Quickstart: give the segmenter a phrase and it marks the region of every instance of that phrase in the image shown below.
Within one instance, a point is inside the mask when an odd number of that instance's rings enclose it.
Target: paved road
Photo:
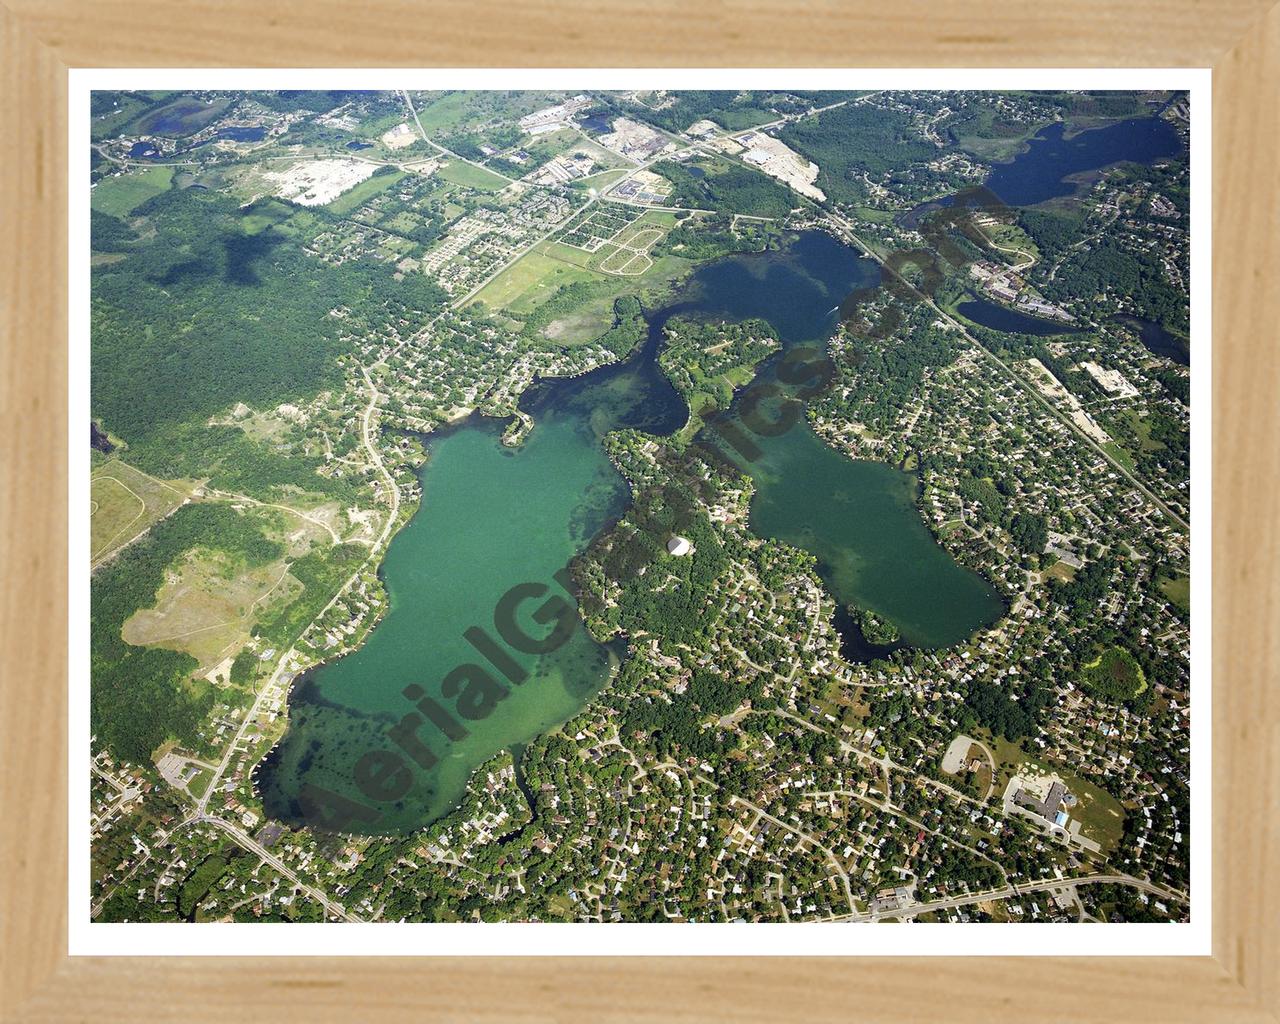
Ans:
[[[213,825],[227,833],[240,845],[260,857],[283,876],[313,899],[320,903],[329,913],[353,924],[361,921],[326,894],[303,881],[277,857],[238,827],[213,815],[203,814],[196,820]]]
[[[399,91],[411,113],[422,139],[437,150],[453,159],[466,163],[499,177],[512,184],[513,179],[502,173],[463,157],[453,151],[431,139],[424,130],[415,107],[406,89]]]
[[[1015,884],[999,889],[976,894],[971,894],[929,903],[923,903],[896,910],[854,915],[835,919],[862,922],[893,918],[904,919],[913,918],[925,913],[950,910],[982,902],[1007,899],[1045,891],[1068,889],[1075,890],[1078,886],[1097,884],[1119,884],[1136,888],[1172,902],[1185,903],[1184,897],[1139,878],[1123,874],[1106,874],[1033,883]]]

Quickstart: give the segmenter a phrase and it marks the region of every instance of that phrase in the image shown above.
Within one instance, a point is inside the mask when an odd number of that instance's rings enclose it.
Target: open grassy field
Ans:
[[[972,120],[958,125],[955,131],[958,145],[981,160],[989,162],[1005,162],[1013,159],[1044,124],[996,127],[992,110],[983,110]]]
[[[461,185],[486,191],[498,191],[507,185],[508,181],[500,175],[481,167],[458,160],[450,160],[441,166],[436,173],[440,178]]]
[[[1108,853],[1115,848],[1123,833],[1125,814],[1120,802],[1099,787],[1076,776],[1059,772],[1069,791],[1077,797],[1078,805],[1068,810],[1072,818],[1081,821],[1081,834],[1101,844],[1104,853]]]
[[[571,183],[571,187],[583,191],[594,190],[598,192],[602,192],[625,177],[631,172],[625,169],[611,169],[596,172],[583,178],[576,179]]]
[[[1025,258],[1006,250],[1017,250],[1031,255],[1038,261],[1040,257],[1039,250],[1031,236],[1015,224],[1001,224],[986,224],[982,229],[983,233],[1000,250],[1003,261],[1015,265],[1025,263]]]
[[[1068,582],[1074,579],[1076,572],[1075,568],[1063,562],[1057,562],[1045,572],[1046,578],[1054,578],[1063,580]]]
[[[90,496],[91,564],[95,565],[172,511],[190,496],[192,487],[188,482],[180,481],[165,482],[151,477],[117,459],[111,459],[92,474]]]
[[[282,608],[302,593],[303,585],[288,573],[288,564],[281,560],[247,571],[232,571],[225,556],[195,549],[170,568],[153,608],[139,610],[124,623],[122,637],[129,643],[141,646],[159,646],[188,653],[200,662],[200,674],[208,671],[244,646],[254,621],[265,613]]]
[[[1159,451],[1166,447],[1163,443],[1151,437],[1152,425],[1150,419],[1134,409],[1125,409],[1121,414],[1122,418],[1127,421],[1138,438],[1140,446],[1143,451]]]
[[[111,95],[111,99],[100,105],[95,100],[94,113],[91,123],[91,137],[96,140],[117,134],[127,123],[147,108],[151,101],[144,97],[133,93],[118,92]]]
[[[1131,473],[1137,473],[1137,468],[1132,456],[1128,450],[1115,441],[1111,441],[1100,446],[1127,470]]]
[[[485,303],[491,309],[508,311],[518,316],[522,312],[529,312],[562,286],[576,281],[593,279],[597,276],[563,258],[566,247],[553,245],[539,246],[509,267],[482,290],[474,301]]]
[[[391,174],[376,174],[362,181],[327,205],[326,209],[339,216],[345,216],[353,211],[364,202],[395,184],[404,176],[404,171],[397,171]]]
[[[1189,611],[1191,600],[1189,576],[1181,576],[1175,579],[1161,579],[1160,588],[1167,598],[1177,606],[1185,611]]]
[[[542,333],[544,337],[562,346],[571,347],[590,343],[603,335],[614,320],[613,307],[615,296],[607,296],[590,302],[548,324]]]
[[[637,255],[609,244],[594,254],[561,242],[547,241],[540,244],[488,284],[473,300],[520,320],[556,294],[561,287],[579,282],[597,282],[602,288],[576,308],[559,316],[546,325],[544,336],[560,345],[583,344],[597,339],[612,323],[614,299],[625,294],[646,295],[683,276],[691,264],[677,256],[664,256],[655,262],[643,254],[644,267],[628,263]],[[623,234],[640,242],[635,248],[647,248],[660,237],[668,223],[656,219],[667,215],[647,213],[644,218],[622,227]],[[616,267],[602,266],[607,260],[627,268],[621,274]]]
[[[152,197],[168,190],[173,176],[173,167],[158,166],[106,178],[93,187],[91,194],[91,206],[103,213],[119,217],[125,216],[138,206]]]
[[[560,102],[566,94],[559,92],[529,91],[509,92],[483,90],[451,92],[433,97],[424,97],[417,93],[412,94],[424,130],[428,132],[449,132],[481,125],[496,120],[517,120],[524,115]]]

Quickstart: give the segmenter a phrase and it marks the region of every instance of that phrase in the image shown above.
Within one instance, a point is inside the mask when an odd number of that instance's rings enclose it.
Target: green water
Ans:
[[[751,506],[750,527],[757,535],[781,540],[814,553],[826,589],[843,606],[836,623],[843,636],[842,653],[859,661],[884,652],[865,643],[843,609],[851,605],[872,610],[896,624],[904,645],[932,649],[955,645],[1001,616],[1004,602],[984,578],[958,565],[934,540],[916,508],[917,476],[880,462],[848,459],[824,443],[801,416],[791,428],[778,435],[746,431],[754,449],[746,456],[717,437],[709,438],[755,481],[757,489]],[[691,287],[703,313],[768,319],[783,343],[783,352],[817,358],[836,326],[836,309],[855,283],[862,287],[874,281],[874,266],[826,234],[807,233],[782,254],[745,255],[704,268]],[[756,383],[779,385],[776,362],[762,368]],[[763,402],[766,422],[776,415],[776,402]],[[745,430],[737,413],[738,401],[729,422]],[[783,395],[795,395],[795,387],[780,384]]]
[[[937,649],[967,640],[977,627],[998,619],[1004,605],[983,578],[957,565],[934,540],[916,509],[917,477],[880,462],[847,459],[830,448],[806,426],[799,425],[779,437],[763,439],[761,456],[749,469],[759,488],[751,506],[750,526],[758,535],[782,540],[815,554],[826,589],[844,605],[870,609],[895,623],[906,646]],[[846,637],[846,652],[864,650],[857,636]]]
[[[382,833],[411,831],[457,806],[472,770],[499,751],[526,743],[575,714],[609,679],[617,655],[587,636],[557,575],[629,502],[626,483],[604,456],[600,440],[609,431],[625,426],[665,436],[684,424],[687,410],[656,364],[663,323],[673,314],[770,319],[787,349],[825,339],[835,326],[834,308],[852,288],[868,283],[874,268],[826,235],[807,232],[781,252],[736,257],[700,268],[671,305],[652,314],[648,342],[629,360],[573,380],[544,382],[527,393],[521,404],[537,424],[518,450],[500,445],[502,424],[474,417],[456,430],[430,438],[421,509],[390,545],[382,568],[391,608],[360,650],[309,675],[290,697],[290,730],[263,764],[256,778],[269,814],[288,821],[347,831]],[[891,619],[912,646],[939,647],[955,643],[1000,615],[1000,601],[983,579],[957,566],[933,541],[914,506],[915,477],[880,463],[848,460],[824,445],[803,422],[777,437],[756,438],[761,457],[739,462],[758,482],[750,523],[755,533],[788,541],[815,553],[827,589],[844,605],[867,607]],[[521,583],[533,584],[537,594],[519,604],[515,622],[527,637],[543,638],[560,618],[574,627],[567,640],[544,655],[515,650],[494,621],[504,594]],[[868,654],[847,618],[838,621],[851,657]],[[444,680],[463,665],[468,690],[451,690]],[[485,654],[463,635],[477,628],[484,631]],[[423,696],[450,717],[432,719]]]
[[[290,698],[290,729],[259,771],[258,782],[269,813],[286,820],[360,832],[405,832],[443,815],[459,803],[472,770],[502,749],[529,741],[572,716],[609,680],[617,655],[587,635],[558,574],[627,503],[627,484],[602,452],[603,434],[625,425],[666,434],[684,422],[685,407],[655,365],[657,329],[646,346],[628,362],[570,381],[548,382],[530,391],[522,405],[537,423],[520,448],[501,445],[503,423],[474,416],[460,429],[429,439],[421,509],[390,543],[382,569],[391,608],[358,651],[314,672]],[[561,615],[574,626],[569,638],[544,655],[519,650],[504,638],[496,614],[505,593],[527,582],[539,591],[518,603],[515,622],[526,637],[546,638]],[[484,671],[485,713],[464,717],[458,695],[447,696],[443,680],[456,668],[469,665]],[[416,684],[457,723],[448,736],[403,691]],[[412,734],[438,761],[424,768],[412,741],[396,741],[396,726],[414,714]],[[495,659],[469,642],[464,634],[477,627],[500,652]],[[502,669],[508,657],[529,675],[516,683]],[[385,779],[361,779],[361,762],[368,774],[388,773]],[[553,619],[534,621],[546,602]]]

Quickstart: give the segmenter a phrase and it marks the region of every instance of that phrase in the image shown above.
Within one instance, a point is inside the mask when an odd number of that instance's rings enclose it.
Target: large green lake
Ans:
[[[603,434],[623,426],[666,435],[683,425],[688,411],[656,365],[662,326],[672,314],[769,319],[788,348],[823,341],[835,327],[835,308],[850,290],[871,282],[876,268],[828,236],[817,232],[803,234],[781,251],[732,257],[699,269],[668,308],[652,312],[649,339],[628,361],[570,380],[541,382],[520,403],[537,424],[520,449],[500,445],[501,424],[478,417],[430,440],[420,510],[390,544],[382,570],[391,608],[360,650],[310,674],[291,694],[289,731],[258,771],[258,783],[269,813],[284,820],[358,832],[405,833],[437,819],[459,803],[472,770],[501,749],[518,747],[571,717],[607,682],[619,653],[590,639],[570,608],[561,569],[628,504],[627,485],[602,453]],[[914,507],[915,477],[882,463],[849,460],[826,447],[803,422],[780,436],[759,439],[761,458],[740,462],[758,483],[750,524],[757,534],[785,539],[815,553],[824,582],[839,602],[872,609],[895,622],[910,645],[932,648],[955,644],[1001,615],[1001,602],[985,580],[956,565],[933,540]],[[516,607],[515,624],[525,636],[543,637],[557,620],[575,625],[567,641],[546,655],[514,650],[494,617],[504,595],[528,583]],[[472,718],[459,713],[469,693],[489,698]],[[847,655],[864,652],[854,629],[846,638]],[[452,716],[442,721],[432,714],[441,707]]]

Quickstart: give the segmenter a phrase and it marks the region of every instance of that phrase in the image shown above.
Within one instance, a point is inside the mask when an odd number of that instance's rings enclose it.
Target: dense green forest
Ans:
[[[607,332],[598,339],[598,343],[618,358],[624,358],[646,335],[649,327],[640,302],[636,297],[628,295],[617,298],[614,303],[614,323]]]
[[[778,348],[776,333],[768,322],[758,318],[733,323],[696,320],[677,316],[668,321],[665,327],[668,342],[658,358],[661,367],[690,407],[704,412],[699,396],[708,398],[721,410],[729,408],[736,383],[742,383],[741,379],[725,379],[730,372],[739,368],[753,367]]]
[[[952,364],[963,347],[956,333],[940,328],[918,309],[892,305],[880,320],[884,323],[900,324],[904,313],[910,319],[905,329],[895,330],[884,339],[869,336],[872,332],[864,332],[861,340],[854,339],[837,357],[841,385],[850,389],[841,404],[851,417],[875,432],[887,435],[893,430],[907,405],[918,396],[922,381],[929,370]],[[833,391],[830,397],[819,401],[836,402]]]
[[[146,242],[127,244],[124,225],[112,218],[94,218],[94,242],[128,252],[124,260],[94,269],[92,292],[93,361],[91,365],[92,411],[110,432],[128,442],[131,461],[165,476],[190,475],[219,464],[235,474],[234,462],[260,464],[270,456],[197,426],[239,402],[266,408],[339,384],[340,322],[328,312],[341,305],[352,311],[347,320],[372,326],[431,314],[446,294],[423,275],[407,275],[397,282],[384,264],[356,260],[334,269],[304,254],[273,224],[252,235],[246,228],[255,211],[239,209],[229,197],[196,190],[174,190],[151,199],[138,208],[134,229],[148,235]],[[281,459],[271,472],[287,472]]]
[[[620,109],[634,117],[639,117],[668,131],[681,132],[697,121],[707,119],[731,130],[738,130],[771,120],[777,116],[771,108],[786,111],[807,109],[807,104],[791,95],[783,93],[760,92],[683,90],[668,94],[661,106],[644,105],[639,103],[620,104]]]
[[[288,572],[304,586],[302,594],[271,617],[258,622],[252,633],[266,645],[283,648],[292,644],[307,624],[316,618],[342,583],[351,577],[368,556],[368,550],[360,544],[344,543],[328,549],[313,551],[291,563]]]
[[[1044,292],[1051,299],[1061,302],[1080,300],[1087,302],[1104,293],[1130,300],[1140,316],[1162,323],[1168,328],[1185,334],[1189,329],[1189,311],[1186,294],[1169,283],[1158,257],[1151,252],[1138,253],[1124,247],[1113,238],[1103,236],[1089,249],[1073,254],[1062,264],[1054,281],[1045,285]]]
[[[767,250],[780,236],[780,230],[766,222],[741,222],[735,229],[732,216],[727,214],[716,214],[699,218],[689,214],[661,239],[651,251],[654,257],[669,253],[694,261],[707,261],[738,252]]]
[[[596,539],[584,555],[575,559],[572,567],[585,617],[597,618],[606,631],[654,635],[663,646],[706,643],[714,633],[719,617],[717,584],[729,561],[705,510],[710,484],[673,456],[663,456],[663,480],[635,487],[633,506],[615,528]],[[695,550],[682,558],[668,555],[665,543],[676,533],[691,540]],[[616,605],[608,608],[599,597],[606,579],[622,588]]]
[[[1040,252],[1044,262],[1053,263],[1059,255],[1079,241],[1083,233],[1083,216],[1074,208],[1071,213],[1055,210],[1019,209],[1018,214],[1019,225],[1031,236]]]
[[[198,665],[190,655],[160,648],[143,648],[126,643],[120,635],[125,621],[138,610],[153,606],[167,569],[183,553],[194,548],[214,550],[227,556],[242,570],[264,564],[280,555],[282,547],[262,534],[256,521],[223,505],[194,504],[182,507],[93,575],[91,586],[91,726],[99,741],[121,758],[147,764],[154,749],[170,738],[194,748],[199,748],[198,729],[216,700],[210,684],[197,684],[186,679]]]
[[[865,190],[860,178],[864,172],[874,175],[905,169],[913,163],[932,159],[938,154],[934,146],[913,132],[910,118],[903,113],[864,106],[848,104],[785,126],[777,135],[781,140],[819,165],[821,169],[816,183],[833,202],[858,202],[864,198]]]
[[[620,729],[623,735],[648,734],[649,742],[662,758],[676,754],[685,757],[711,758],[735,748],[737,737],[731,732],[717,730],[713,724],[703,724],[711,717],[718,718],[733,711],[746,700],[758,700],[763,686],[758,680],[748,685],[730,682],[712,672],[695,672],[683,695],[668,700],[636,698],[629,701]]]
[[[1123,703],[1130,702],[1147,687],[1143,670],[1132,654],[1123,648],[1111,647],[1100,652],[1083,666],[1082,681],[1085,688],[1092,694],[1111,703]]]
[[[684,165],[671,161],[660,161],[651,168],[674,185],[671,201],[676,205],[683,205],[693,209],[708,209],[719,213],[781,218],[803,202],[785,186],[761,173],[736,166],[709,172],[702,178],[695,177]]]
[[[1012,742],[1038,734],[1039,724],[1052,701],[1052,689],[1036,680],[1028,681],[1026,694],[1018,701],[1011,700],[1008,692],[999,686],[979,680],[968,682],[964,708],[977,723]]]

